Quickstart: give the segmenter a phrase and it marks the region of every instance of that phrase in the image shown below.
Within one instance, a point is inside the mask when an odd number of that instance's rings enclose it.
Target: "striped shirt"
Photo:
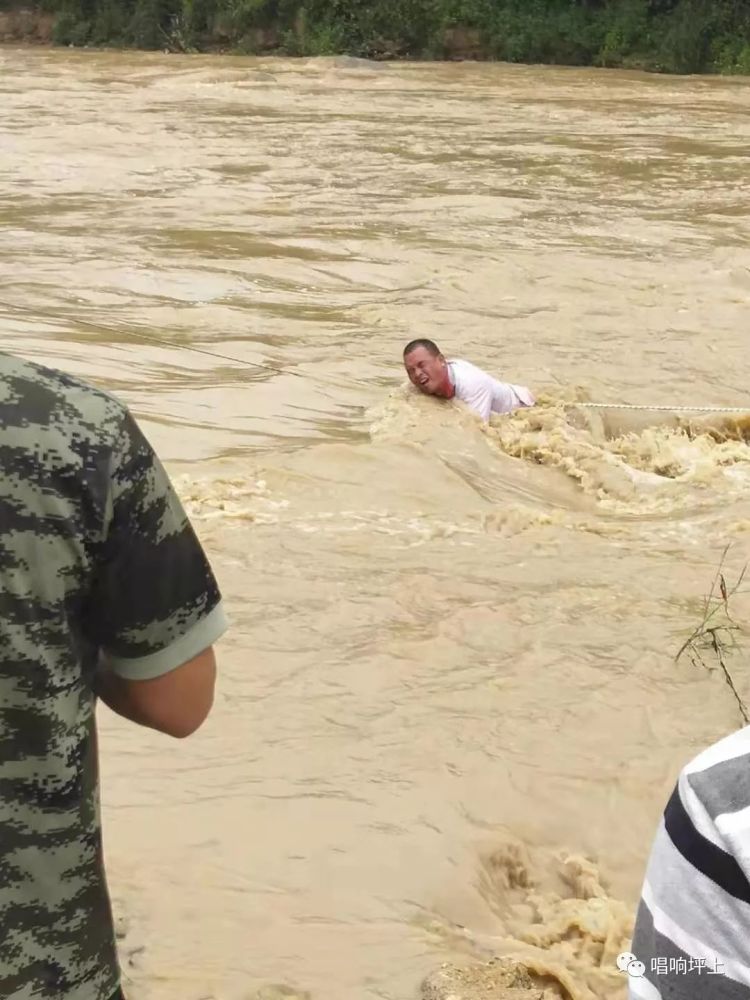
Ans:
[[[632,952],[638,964],[628,972],[629,1000],[750,1000],[750,727],[746,727],[705,750],[684,768],[664,812],[648,864],[632,942]]]

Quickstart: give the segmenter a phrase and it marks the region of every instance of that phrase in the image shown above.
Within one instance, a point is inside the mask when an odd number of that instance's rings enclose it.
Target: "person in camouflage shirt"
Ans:
[[[97,696],[125,718],[177,737],[187,736],[201,724],[211,708],[215,676],[214,644],[226,627],[218,588],[207,561],[162,466],[125,406],[113,397],[63,373],[0,355],[0,842],[0,999],[108,1000],[121,994],[113,926],[103,864],[99,810],[95,709]]]

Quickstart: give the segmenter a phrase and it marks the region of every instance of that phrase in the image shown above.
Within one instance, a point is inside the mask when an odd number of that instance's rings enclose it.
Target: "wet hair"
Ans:
[[[437,345],[432,340],[421,338],[409,342],[404,349],[403,356],[405,357],[416,349],[421,347],[428,351],[432,357],[437,357],[441,352]]]

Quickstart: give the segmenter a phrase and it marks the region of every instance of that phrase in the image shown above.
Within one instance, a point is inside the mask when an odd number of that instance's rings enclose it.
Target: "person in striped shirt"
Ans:
[[[646,872],[630,953],[619,957],[618,965],[628,977],[629,1000],[750,1000],[750,725],[718,742],[700,754],[683,769],[656,834]]]

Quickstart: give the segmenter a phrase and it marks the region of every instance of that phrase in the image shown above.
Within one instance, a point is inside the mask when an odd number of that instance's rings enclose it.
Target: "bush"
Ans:
[[[603,41],[595,60],[599,66],[627,66],[633,61],[639,61],[635,53],[640,53],[641,60],[651,48],[649,12],[648,0],[627,0],[614,6]]]
[[[294,55],[319,55],[339,53],[375,58],[480,55],[515,62],[636,67],[681,73],[701,72],[750,73],[750,0],[38,0],[48,9],[59,11],[53,37],[59,44],[116,43],[148,48],[177,48],[208,47],[217,40],[251,52],[273,46]]]
[[[90,40],[93,45],[122,44],[125,38],[126,29],[128,18],[128,12],[125,7],[114,0],[106,0],[97,12],[91,32]]]
[[[83,46],[88,42],[91,32],[91,22],[81,19],[80,14],[70,9],[64,9],[57,16],[52,32],[52,38],[55,44],[67,46]]]
[[[692,73],[705,71],[711,63],[709,59],[713,17],[711,0],[684,0],[664,23],[665,29],[657,53],[659,68],[672,73]]]

